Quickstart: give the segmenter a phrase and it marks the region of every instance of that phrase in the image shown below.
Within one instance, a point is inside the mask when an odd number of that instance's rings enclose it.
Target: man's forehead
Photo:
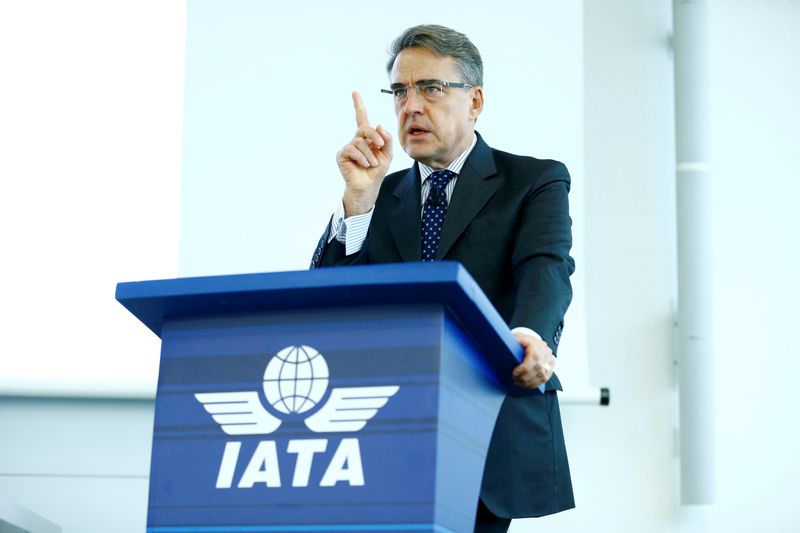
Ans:
[[[451,79],[457,72],[457,66],[454,58],[450,56],[439,56],[423,48],[409,48],[400,52],[396,58],[390,74],[391,83],[415,83],[419,81],[432,79],[446,81],[455,81]]]

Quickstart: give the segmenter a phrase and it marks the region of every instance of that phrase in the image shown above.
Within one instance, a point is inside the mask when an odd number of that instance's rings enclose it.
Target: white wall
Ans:
[[[316,243],[344,190],[334,154],[351,139],[356,128],[350,91],[361,92],[373,126],[381,123],[394,135],[397,125],[392,102],[379,92],[389,84],[385,68],[389,43],[407,27],[423,23],[444,23],[466,33],[478,46],[485,62],[485,108],[477,126],[489,143],[509,151],[566,161],[580,184],[582,173],[582,4],[576,0],[555,4],[541,0],[520,5],[510,0],[497,0],[487,12],[482,1],[440,2],[409,1],[400,9],[380,5],[343,14],[338,4],[321,0],[296,3],[196,0],[189,3],[188,18],[180,275],[216,274],[307,269]],[[396,141],[391,171],[407,168],[411,162]],[[518,17],[507,17],[515,9]],[[536,74],[547,73],[546,81]],[[578,186],[576,202],[582,197]]]
[[[793,490],[800,475],[800,431],[797,424],[796,376],[800,370],[796,332],[800,311],[797,199],[800,195],[800,34],[800,2],[711,1],[709,30],[712,95],[713,204],[716,371],[716,441],[718,504],[709,508],[679,506],[677,458],[673,457],[677,399],[673,388],[671,310],[675,289],[674,153],[671,62],[664,42],[671,25],[669,3],[617,1],[585,2],[586,260],[588,334],[593,378],[612,387],[612,406],[607,410],[564,409],[578,509],[541,521],[514,524],[514,531],[535,531],[544,526],[565,531],[632,532],[701,532],[798,531],[800,516]]]
[[[608,409],[562,408],[577,506],[575,510],[543,519],[513,523],[513,532],[549,530],[613,532],[674,531],[677,506],[677,464],[674,458],[673,430],[676,414],[676,395],[672,388],[671,335],[671,301],[676,291],[672,66],[667,44],[671,13],[669,2],[584,2],[584,108],[586,188],[586,258],[585,262],[588,340],[592,379],[611,388],[611,405]]]
[[[63,527],[65,533],[141,533],[145,526],[153,401],[113,400],[107,397],[93,401],[48,397],[58,390],[80,395],[96,391],[111,396],[143,392],[152,387],[158,364],[159,341],[113,299],[117,281],[175,276],[177,272],[185,21],[186,2],[77,0],[0,2],[0,298],[0,494]],[[38,391],[46,397],[18,397]]]
[[[717,457],[720,504],[712,522],[717,531],[798,531],[800,516],[794,489],[800,476],[800,428],[798,421],[797,377],[800,373],[800,344],[797,333],[800,322],[800,247],[798,205],[800,194],[800,44],[800,2],[740,0],[736,2],[714,2],[711,11],[711,81],[714,91],[712,126],[714,161],[714,230],[718,431]]]
[[[0,398],[0,426],[3,432],[0,447],[0,491],[6,498],[62,527],[63,533],[143,533],[146,523],[150,452],[153,429],[153,401],[99,400],[51,398]]]
[[[114,299],[115,284],[120,281],[175,276],[177,272],[185,15],[185,2],[128,2],[39,0],[0,3],[0,225],[3,259],[0,263],[0,280],[2,335],[0,339],[0,390],[28,385],[69,383],[80,387],[147,386],[157,373],[158,339],[138,325]]]

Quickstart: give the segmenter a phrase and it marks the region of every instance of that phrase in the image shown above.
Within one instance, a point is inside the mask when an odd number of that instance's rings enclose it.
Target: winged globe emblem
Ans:
[[[270,359],[264,373],[263,389],[266,399],[275,411],[288,415],[302,414],[315,408],[324,397],[329,383],[329,375],[327,363],[321,353],[309,346],[287,346]],[[399,389],[399,386],[371,386],[367,387],[339,387],[332,389],[328,399],[317,411],[305,418],[304,423],[312,431],[317,433],[334,432],[353,432],[361,430],[377,413]],[[225,433],[231,435],[249,435],[268,434],[277,430],[283,420],[269,412],[262,402],[257,391],[236,391],[234,392],[198,393],[194,395]]]

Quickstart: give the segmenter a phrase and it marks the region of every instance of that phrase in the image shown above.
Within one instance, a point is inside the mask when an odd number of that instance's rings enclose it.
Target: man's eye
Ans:
[[[424,93],[429,96],[437,96],[442,94],[442,87],[436,84],[432,84],[430,85],[426,85],[422,87]]]
[[[407,89],[405,88],[398,88],[393,91],[395,99],[396,98],[405,98],[407,94]]]

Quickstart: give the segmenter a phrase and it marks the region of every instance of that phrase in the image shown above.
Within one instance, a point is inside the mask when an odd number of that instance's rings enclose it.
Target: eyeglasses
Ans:
[[[390,89],[381,89],[382,93],[393,95],[395,103],[402,103],[407,100],[409,89],[413,88],[429,102],[435,102],[441,99],[447,94],[445,90],[446,87],[465,88],[472,88],[474,85],[456,82],[446,82],[438,80],[421,80],[412,85],[406,86],[399,84],[393,84]]]

